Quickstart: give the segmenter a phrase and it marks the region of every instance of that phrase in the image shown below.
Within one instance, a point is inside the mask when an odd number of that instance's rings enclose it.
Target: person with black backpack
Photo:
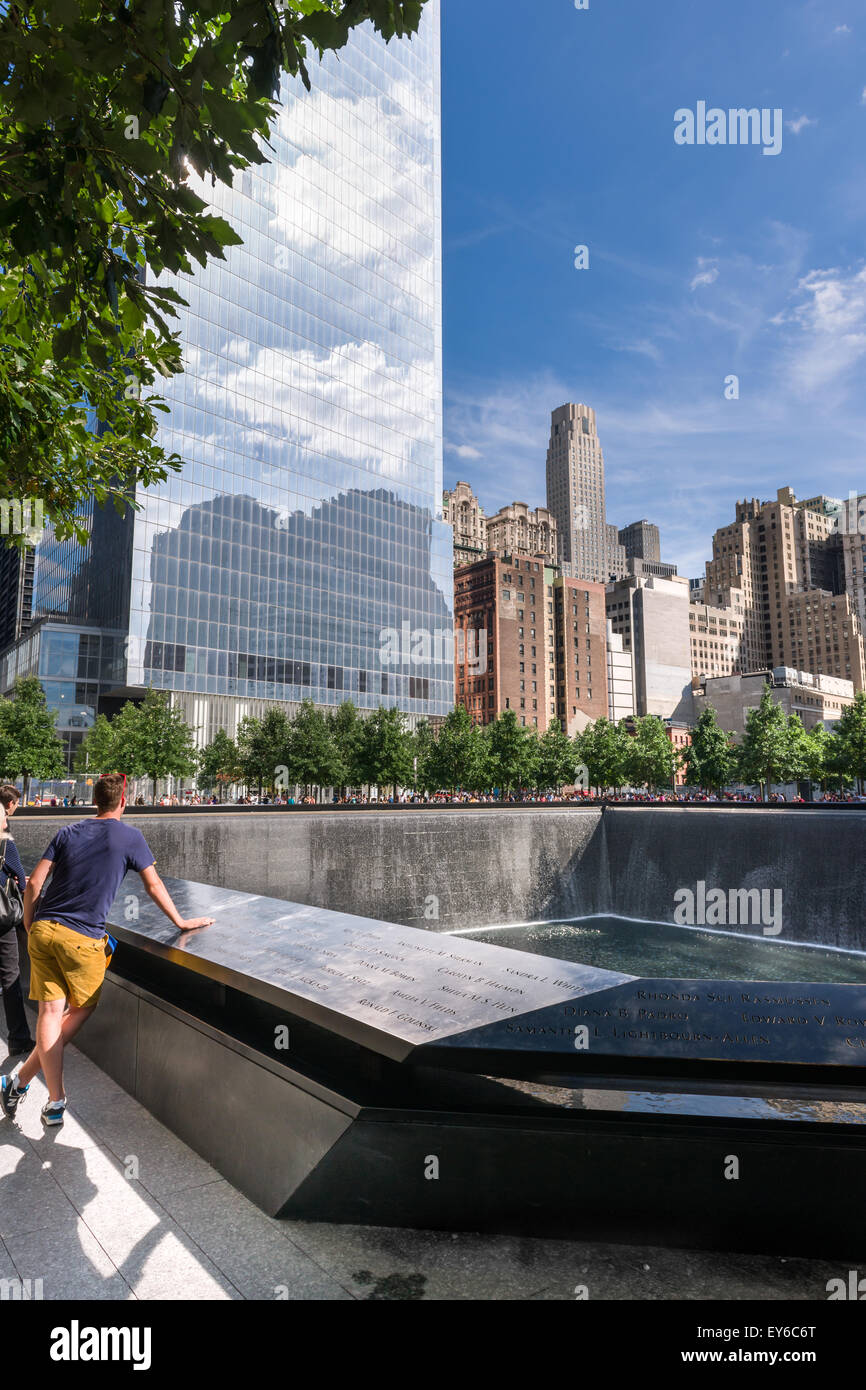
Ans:
[[[18,931],[23,925],[23,896],[26,881],[20,857],[9,829],[9,820],[20,802],[17,788],[10,784],[0,785],[0,980],[6,1024],[9,1056],[15,1056],[30,1052],[35,1045],[31,1036],[23,999],[21,982]]]

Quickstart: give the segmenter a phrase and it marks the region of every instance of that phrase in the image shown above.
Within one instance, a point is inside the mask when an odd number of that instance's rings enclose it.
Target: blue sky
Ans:
[[[688,575],[702,574],[714,528],[731,521],[737,497],[770,497],[788,483],[802,496],[866,491],[866,3],[847,0],[699,3],[693,0],[591,0],[585,12],[567,0],[444,0],[444,94],[446,487],[465,477],[490,511],[514,499],[545,504],[544,465],[551,409],[570,399],[595,407],[606,460],[608,519],[619,525],[646,516],[662,527],[663,555]],[[767,157],[759,146],[677,146],[673,113],[698,104],[783,109],[783,150]],[[590,269],[574,270],[574,247],[589,246]],[[725,400],[725,378],[739,376],[739,400]]]

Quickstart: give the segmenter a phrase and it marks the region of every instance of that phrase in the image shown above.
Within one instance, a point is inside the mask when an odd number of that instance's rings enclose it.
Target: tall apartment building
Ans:
[[[634,711],[638,716],[656,715],[664,719],[692,722],[692,667],[689,622],[689,581],[680,577],[666,578],[629,576],[607,586],[606,597],[607,618],[614,633],[622,638],[624,651],[631,655],[634,673]]]
[[[657,526],[644,519],[630,524],[618,532],[619,543],[624,547],[626,559],[638,559],[657,562],[661,562],[660,532]]]
[[[564,575],[604,584],[626,572],[626,550],[619,542],[617,528],[607,523],[606,510],[604,457],[597,431],[595,411],[585,405],[568,403],[553,411],[546,469],[548,508],[557,519],[560,555]]]
[[[489,553],[502,556],[527,555],[543,558],[552,568],[558,565],[557,519],[546,508],[531,509],[526,503],[515,501],[488,518],[468,482],[458,482],[454,489],[443,493],[443,517],[452,528],[454,536],[454,568],[459,568]]]
[[[815,589],[788,595],[786,604],[788,625],[781,648],[787,659],[785,664],[797,662],[793,668],[819,675],[851,681],[856,690],[866,689],[866,654],[859,617],[849,593],[834,594],[822,589]]]
[[[553,572],[540,561],[522,557],[507,560],[493,555],[455,572],[455,619],[456,637],[455,702],[465,706],[476,724],[492,723],[505,709],[514,709],[522,725],[544,732],[556,714],[556,686]]]
[[[605,643],[604,590],[600,585],[562,579],[540,559],[525,556],[503,557],[493,555],[455,572],[456,702],[465,706],[476,724],[490,723],[508,708],[515,712],[522,725],[542,733],[556,722],[572,734],[607,711],[607,681]]]
[[[316,64],[310,93],[298,80],[285,79],[265,165],[247,168],[233,182],[203,190],[209,204],[241,232],[245,243],[178,284],[186,302],[179,321],[186,371],[161,387],[171,411],[159,428],[159,442],[185,459],[184,471],[139,494],[136,514],[92,513],[89,546],[45,539],[37,549],[33,630],[0,663],[3,690],[17,671],[39,673],[55,709],[72,709],[79,724],[152,687],[169,692],[202,742],[277,703],[291,711],[306,697],[324,708],[350,698],[364,711],[390,704],[414,718],[444,716],[454,703],[452,534],[442,521],[442,452],[440,21],[438,0],[430,0],[413,41],[384,42],[366,25],[353,29],[347,46]],[[448,634],[444,657],[416,662],[410,652],[395,657],[390,635],[406,622],[413,631]]]
[[[835,532],[835,503],[825,496],[799,502],[790,488],[781,488],[774,502],[745,501],[736,503],[736,522],[715,532],[712,559],[706,566],[707,591],[740,590],[743,596],[742,671],[785,667],[852,680],[861,689],[864,666],[864,631],[855,596],[847,595],[844,543]],[[805,596],[822,592],[820,632],[812,621],[814,605]],[[851,570],[856,547],[851,544]]]

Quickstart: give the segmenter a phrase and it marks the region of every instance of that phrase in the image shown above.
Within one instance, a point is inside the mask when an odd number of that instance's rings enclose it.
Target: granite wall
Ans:
[[[628,917],[673,921],[677,888],[696,890],[699,880],[710,888],[781,891],[781,938],[866,950],[866,810],[701,810],[643,807],[636,809],[612,807],[604,809],[604,835],[610,866],[610,899],[618,913]],[[734,924],[734,929],[762,935],[762,926]]]
[[[260,813],[222,816],[212,813],[164,816],[127,815],[125,819],[141,828],[152,848],[160,873],[439,931],[495,923],[566,919],[606,910],[608,881],[599,808],[538,812],[516,810],[335,814]],[[12,829],[27,868],[66,818],[30,819],[17,813]]]
[[[540,920],[562,920],[608,911],[647,921],[673,921],[679,888],[765,889],[782,891],[782,938],[866,950],[866,811],[696,810],[608,807],[536,810],[322,813],[130,815],[128,819],[144,831],[162,873],[434,930]],[[18,812],[12,826],[26,865],[31,865],[65,818],[27,817]],[[763,933],[761,924],[735,924],[735,929]]]

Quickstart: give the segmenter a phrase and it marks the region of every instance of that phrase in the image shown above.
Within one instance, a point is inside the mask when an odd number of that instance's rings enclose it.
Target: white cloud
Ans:
[[[811,120],[808,116],[802,115],[793,120],[785,122],[786,126],[795,134],[799,134],[804,128],[817,124],[817,120]]]
[[[482,457],[481,452],[475,447],[468,445],[458,445],[451,443],[446,443],[445,448],[446,452],[452,453],[461,459],[476,460]]]
[[[846,24],[836,25],[833,31],[834,34],[850,34],[852,31],[850,27]]]
[[[470,438],[476,441],[479,458],[468,479],[486,511],[491,512],[517,498],[528,502],[531,506],[546,505],[545,463],[552,410],[569,401],[587,401],[587,392],[573,382],[569,384],[552,372],[540,372],[517,380],[465,382],[458,388],[450,388],[446,397],[448,432],[452,438]],[[446,471],[446,485],[452,485],[456,478],[453,463]]]
[[[861,94],[861,104],[866,105],[866,87],[864,87]]]
[[[634,353],[640,355],[646,356],[653,361],[659,363],[662,359],[662,355],[655,343],[648,339],[640,339],[633,342],[619,345],[616,349],[618,351]]]
[[[714,261],[699,256],[698,261],[699,269],[690,282],[690,290],[694,291],[697,287],[709,286],[715,283],[719,275],[718,264]]]
[[[866,354],[866,267],[848,275],[837,269],[811,271],[797,283],[798,301],[788,314],[778,316],[778,323],[791,325],[793,332],[786,364],[795,386],[806,392],[825,390],[832,383],[838,383]]]

